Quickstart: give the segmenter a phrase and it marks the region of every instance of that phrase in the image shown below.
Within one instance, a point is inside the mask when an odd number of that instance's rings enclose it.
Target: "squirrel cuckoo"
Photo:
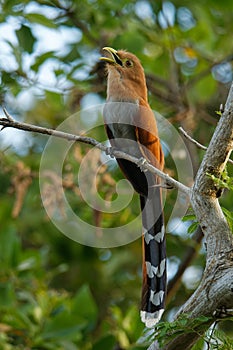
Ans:
[[[143,159],[145,159],[153,165],[162,170],[164,163],[164,158],[158,134],[157,127],[154,115],[148,103],[146,82],[143,68],[138,58],[131,53],[121,50],[117,51],[109,47],[102,48],[107,55],[99,59],[106,62],[107,72],[108,76],[107,81],[107,100],[103,112],[106,131],[109,139],[112,146],[134,156],[142,159],[142,163],[137,165],[127,160],[117,158],[117,161],[124,175],[130,182],[136,191],[140,196],[140,202],[142,214],[143,236],[143,281],[141,303],[141,318],[147,327],[153,327],[160,319],[164,310],[166,287],[166,258],[165,233],[162,209],[160,180],[157,176],[149,172],[143,171]]]

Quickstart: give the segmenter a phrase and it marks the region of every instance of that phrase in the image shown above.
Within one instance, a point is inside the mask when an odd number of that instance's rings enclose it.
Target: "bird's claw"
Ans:
[[[114,153],[113,155],[114,149],[114,148],[110,146],[111,147],[107,147],[105,151],[106,155],[108,155],[112,158],[115,158]]]
[[[226,307],[222,307],[220,308],[215,310],[213,314],[213,316],[215,316],[217,318],[221,318],[232,317],[233,315],[233,309],[227,309]]]
[[[170,182],[166,182],[162,183],[159,183],[152,186],[150,187],[155,188],[157,187],[162,188],[167,190],[175,188],[170,184],[168,183]]]
[[[149,170],[145,168],[145,163],[146,165],[147,161],[145,158],[142,157],[138,160],[137,165],[140,169],[142,172],[145,172]]]
[[[175,187],[170,183],[169,182],[167,179],[164,185],[165,188],[168,189],[172,189]]]

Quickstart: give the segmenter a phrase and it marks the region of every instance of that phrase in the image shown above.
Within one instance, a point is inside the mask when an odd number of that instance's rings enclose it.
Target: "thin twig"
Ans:
[[[3,108],[2,108],[4,113],[8,120],[14,122],[14,120],[8,112],[4,106]]]
[[[207,147],[203,145],[194,139],[189,135],[188,134],[182,127],[177,128],[180,130],[180,131],[185,137],[199,148],[206,151],[207,149]],[[233,164],[233,160],[229,159],[228,162],[232,164]]]
[[[98,148],[102,151],[109,152],[109,147],[106,146],[94,139],[89,137],[81,136],[68,133],[57,130],[47,128],[33,125],[32,124],[24,123],[16,121],[10,116],[8,112],[4,111],[7,118],[0,118],[0,124],[5,128],[10,127],[21,130],[54,136],[60,138],[65,139],[69,141],[79,142],[91,145]],[[178,181],[169,176],[153,166],[145,160],[143,164],[143,168],[148,170],[163,179],[168,184],[176,188],[184,193],[189,197],[191,189]],[[142,160],[123,152],[115,149],[115,148],[111,150],[111,154],[117,158],[122,158],[130,161],[140,166]]]
[[[199,148],[206,151],[207,149],[207,147],[201,144],[190,136],[182,127],[180,127],[178,128],[183,135],[190,141],[193,143]]]

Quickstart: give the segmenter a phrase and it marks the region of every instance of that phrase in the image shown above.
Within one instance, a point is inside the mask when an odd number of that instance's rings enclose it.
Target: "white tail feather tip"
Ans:
[[[145,312],[147,311],[140,311],[141,321],[146,324],[144,325],[148,328],[151,328],[155,326],[159,321],[161,318],[164,311],[164,309],[161,309],[153,313]]]

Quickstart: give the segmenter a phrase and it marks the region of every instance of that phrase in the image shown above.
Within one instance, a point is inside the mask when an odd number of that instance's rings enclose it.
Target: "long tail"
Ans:
[[[142,213],[143,235],[143,280],[141,304],[141,318],[147,327],[151,328],[159,321],[163,313],[165,305],[166,287],[166,251],[165,232],[161,198],[161,189],[158,187],[153,189],[153,195],[149,195],[149,197],[140,196],[140,201]]]

